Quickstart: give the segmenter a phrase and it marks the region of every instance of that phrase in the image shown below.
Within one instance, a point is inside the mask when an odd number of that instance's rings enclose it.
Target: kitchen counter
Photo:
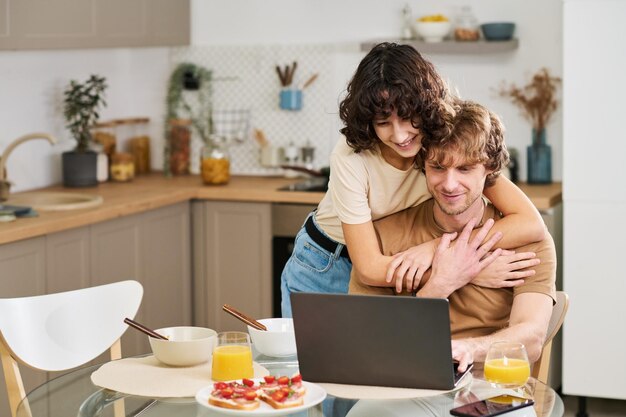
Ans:
[[[277,191],[281,187],[302,181],[302,178],[292,179],[277,177],[233,176],[227,185],[215,186],[203,185],[199,176],[186,176],[167,178],[156,172],[151,175],[138,177],[128,183],[120,183],[108,182],[93,188],[70,189],[59,186],[47,187],[45,191],[58,191],[96,194],[103,197],[103,204],[94,208],[64,211],[39,211],[39,216],[32,218],[19,218],[12,223],[0,223],[0,244],[11,242],[96,223],[153,209],[192,199],[209,200],[256,202],[318,204],[324,194],[320,192],[307,192]],[[549,185],[530,185],[520,184],[520,188],[527,194],[539,210],[546,210],[561,202],[561,183],[554,183]]]

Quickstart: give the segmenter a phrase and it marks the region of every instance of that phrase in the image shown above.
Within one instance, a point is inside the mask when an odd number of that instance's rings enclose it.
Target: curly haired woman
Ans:
[[[363,58],[348,86],[346,96],[340,104],[340,117],[344,124],[341,131],[346,140],[340,140],[331,154],[331,173],[328,191],[315,211],[310,213],[296,237],[294,250],[281,275],[282,317],[291,317],[290,292],[318,292],[347,293],[351,270],[353,265],[367,285],[395,287],[398,292],[416,289],[424,272],[430,267],[438,241],[433,241],[390,256],[381,253],[372,221],[416,205],[430,198],[422,172],[416,169],[414,162],[423,138],[436,139],[447,135],[457,100],[449,94],[448,88],[431,63],[426,60],[411,46],[383,43],[376,46]],[[505,216],[493,226],[487,239],[496,236],[500,248],[512,248],[543,239],[545,227],[538,212],[523,192],[505,178],[499,178],[494,186],[489,188],[486,195]],[[483,269],[475,282],[482,286],[499,287],[517,285],[532,271],[517,271],[511,256],[502,259],[497,267]],[[533,254],[523,254],[515,258],[529,257]]]

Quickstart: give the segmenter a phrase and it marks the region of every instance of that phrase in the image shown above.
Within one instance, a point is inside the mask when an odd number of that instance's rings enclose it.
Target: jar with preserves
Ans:
[[[222,139],[213,137],[211,141],[203,147],[201,155],[201,175],[204,184],[215,185],[225,184],[229,182],[230,178],[230,156],[225,141]]]
[[[116,153],[112,155],[111,160],[110,170],[111,178],[114,181],[123,182],[132,180],[134,177],[134,159],[132,155],[128,153]]]
[[[476,41],[479,39],[480,35],[478,22],[474,15],[471,6],[468,5],[461,7],[461,11],[457,17],[454,31],[455,39],[458,41]]]
[[[169,169],[172,175],[188,175],[190,168],[190,152],[191,130],[191,120],[187,119],[171,119],[169,122]]]

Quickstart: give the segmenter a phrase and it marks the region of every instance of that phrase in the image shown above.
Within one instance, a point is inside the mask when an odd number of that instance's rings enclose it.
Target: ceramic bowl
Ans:
[[[267,356],[276,357],[284,357],[296,355],[296,343],[292,318],[271,318],[258,320],[259,322],[267,327],[267,331],[258,330],[249,326],[248,329],[253,345],[259,352]]]
[[[206,362],[210,359],[212,352],[217,340],[217,335],[216,331],[208,328],[188,326],[180,326],[157,329],[156,332],[168,338],[168,340],[157,339],[149,336],[149,342],[154,356],[161,362],[167,365],[174,366],[191,366],[200,364]]]
[[[509,22],[494,22],[492,23],[486,23],[481,25],[481,29],[486,40],[493,41],[503,41],[512,39],[515,28],[515,23]]]
[[[415,32],[426,42],[440,42],[450,33],[451,25],[450,21],[415,21]]]

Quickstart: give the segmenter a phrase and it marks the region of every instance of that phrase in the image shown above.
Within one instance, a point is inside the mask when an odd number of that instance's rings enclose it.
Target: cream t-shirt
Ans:
[[[431,197],[427,189],[424,175],[413,166],[405,171],[396,168],[385,161],[378,147],[374,149],[355,153],[342,138],[335,147],[330,158],[330,178],[328,191],[318,206],[316,220],[321,229],[334,240],[345,244],[341,223],[352,224],[360,224],[379,219],[407,208],[416,206]]]

